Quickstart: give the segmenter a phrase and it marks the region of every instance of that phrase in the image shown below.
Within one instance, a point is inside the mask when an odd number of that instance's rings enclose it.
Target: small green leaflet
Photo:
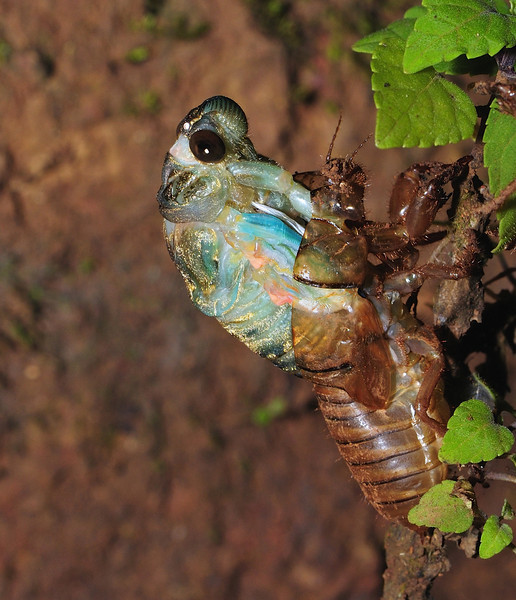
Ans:
[[[382,41],[374,51],[371,66],[372,72],[372,87],[375,92],[375,101],[378,111],[376,127],[376,145],[380,148],[444,145],[457,142],[472,136],[477,117],[475,107],[467,95],[454,84],[443,78],[432,67],[410,75],[403,73],[401,65],[405,45],[402,38],[392,37]]]
[[[493,195],[497,195],[501,191],[516,178],[516,118],[511,115],[500,112],[497,107],[497,103],[493,103],[487,122],[483,140],[485,144],[484,156],[485,164],[488,169],[490,190]]]
[[[492,514],[487,520],[484,526],[481,537],[479,549],[479,554],[480,558],[487,559],[500,552],[512,542],[513,536],[513,532],[511,528],[508,524],[501,524],[498,516]]]
[[[481,401],[492,410],[493,410],[496,404],[496,397],[495,393],[481,377],[476,371],[472,373],[472,380],[468,388],[468,394],[470,395],[470,399],[475,399]]]
[[[368,53],[372,54],[377,48],[380,43],[389,38],[399,38],[406,40],[410,33],[412,32],[415,21],[415,19],[409,19],[405,18],[389,24],[386,28],[379,31],[374,32],[359,40],[351,47],[355,52]]]
[[[508,502],[506,498],[502,507],[501,514],[501,518],[507,520],[512,520],[516,516],[513,509],[509,502]]]
[[[499,193],[516,178],[516,118],[510,114],[501,113],[494,102],[487,121],[483,140],[485,144],[484,153],[484,160],[488,170],[490,191],[495,196]],[[516,238],[516,196],[510,199],[498,213],[500,242],[493,252],[501,251],[505,246]]]
[[[413,30],[415,20],[426,13],[426,9],[421,6],[414,6],[406,11],[403,19],[393,22],[383,29],[372,33],[357,41],[352,47],[353,51],[372,54],[378,45],[385,39],[393,37],[399,37],[406,41],[409,35]]]
[[[442,462],[456,464],[477,463],[483,461],[488,461],[509,451],[514,443],[514,438],[509,429],[495,423],[490,409],[480,400],[468,400],[457,407],[453,415],[448,422],[448,430],[444,436],[442,446],[439,453],[439,458]]]
[[[415,19],[426,14],[427,10],[424,6],[415,6],[410,8],[405,12],[404,17],[404,18],[409,19]]]
[[[495,59],[486,55],[473,59],[467,59],[464,54],[450,61],[441,62],[434,65],[433,66],[437,72],[449,75],[453,75],[468,74],[472,75],[487,74],[491,76],[496,75],[497,69],[497,64]]]
[[[497,213],[499,221],[499,244],[493,249],[493,253],[497,253],[503,250],[508,245],[516,240],[516,196],[508,200],[502,209]]]
[[[503,48],[516,45],[516,16],[510,15],[507,5],[501,0],[423,0],[422,4],[428,11],[417,19],[413,31],[408,39],[403,64],[404,72],[413,73],[443,61],[449,61],[463,54],[470,58],[475,58],[486,54],[493,56]]]
[[[460,494],[460,488],[454,495],[454,492],[461,484],[450,480],[446,480],[432,488],[423,495],[418,505],[409,510],[408,518],[409,522],[419,526],[436,527],[444,532],[461,533],[469,529],[473,522],[472,502],[466,499],[466,494]],[[466,482],[462,482],[462,485],[472,487]]]

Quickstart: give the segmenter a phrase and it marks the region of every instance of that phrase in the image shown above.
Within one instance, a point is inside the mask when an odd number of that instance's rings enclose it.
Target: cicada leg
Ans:
[[[394,184],[390,199],[389,212],[391,223],[400,223],[404,225],[410,240],[416,241],[424,235],[434,220],[438,210],[447,201],[448,195],[443,191],[443,186],[461,175],[472,160],[472,156],[466,156],[453,163],[447,164],[436,162],[416,163],[399,175]]]
[[[395,326],[397,333],[394,341],[399,349],[397,357],[398,368],[402,369],[413,361],[417,362],[419,372],[417,378],[419,386],[415,400],[413,404],[416,412],[421,421],[434,430],[438,437],[443,437],[446,430],[446,424],[449,417],[449,408],[442,395],[441,384],[441,376],[444,369],[444,360],[440,343],[434,333],[428,328],[422,325],[412,316],[402,303],[398,300],[401,314]]]

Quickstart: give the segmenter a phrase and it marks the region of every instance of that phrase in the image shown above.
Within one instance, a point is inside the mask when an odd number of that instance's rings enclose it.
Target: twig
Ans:
[[[487,203],[478,208],[478,213],[481,214],[487,215],[497,210],[502,207],[505,202],[512,194],[516,193],[516,179],[515,179],[503,189],[497,197],[488,199]],[[487,194],[483,195],[488,198]]]
[[[386,560],[387,568],[384,574],[384,590],[382,600],[425,600],[430,598],[430,589],[436,577],[447,572],[450,568],[450,563],[447,557],[442,534],[436,530],[432,537],[423,536],[419,533],[408,529],[398,524],[391,524],[388,529],[385,538]]]

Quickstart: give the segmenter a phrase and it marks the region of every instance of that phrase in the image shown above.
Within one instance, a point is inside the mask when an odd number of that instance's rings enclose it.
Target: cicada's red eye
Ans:
[[[218,162],[224,158],[226,151],[225,145],[222,139],[214,132],[208,129],[195,131],[190,138],[189,143],[190,149],[196,158],[205,163],[214,163]]]

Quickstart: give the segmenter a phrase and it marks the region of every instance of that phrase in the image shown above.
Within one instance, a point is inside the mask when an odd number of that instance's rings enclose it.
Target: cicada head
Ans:
[[[199,106],[191,110],[179,124],[176,131],[177,139],[165,157],[162,173],[162,184],[157,197],[162,215],[171,222],[191,222],[195,221],[208,222],[215,220],[231,197],[235,183],[226,166],[239,160],[257,160],[257,154],[247,135],[248,128],[246,116],[238,104],[225,96],[216,96],[206,100]]]

